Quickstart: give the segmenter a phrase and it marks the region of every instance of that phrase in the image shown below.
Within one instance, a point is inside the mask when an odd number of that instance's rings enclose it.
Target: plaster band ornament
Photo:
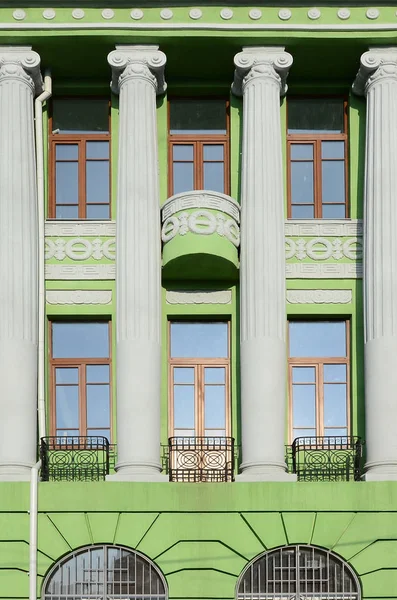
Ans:
[[[55,239],[46,238],[45,243],[45,259],[50,260],[54,258],[59,261],[63,261],[66,257],[77,261],[84,261],[89,259],[100,260],[104,258],[115,261],[115,240],[112,239],[104,241],[100,239],[89,240],[82,238],[73,238],[69,240],[59,239]]]
[[[54,19],[56,15],[56,13],[54,9],[47,9],[42,12],[44,19],[50,20]]]
[[[46,303],[53,305],[107,305],[111,304],[112,298],[112,290],[47,290],[46,295]]]
[[[284,20],[288,20],[291,18],[292,14],[291,10],[287,9],[280,9],[278,13],[279,19]]]
[[[97,222],[99,223],[91,222],[87,222],[87,223],[72,221],[71,222],[63,221],[56,222],[54,221],[47,221],[45,224],[45,237],[115,237],[116,233],[116,224],[113,222]]]
[[[77,20],[84,18],[85,14],[84,10],[80,9],[74,9],[72,12],[72,17]]]
[[[338,18],[342,20],[346,20],[349,19],[351,14],[349,9],[345,8],[342,8],[337,11]]]
[[[317,289],[315,290],[287,290],[287,302],[291,304],[348,304],[352,302],[352,290],[337,290]]]
[[[374,20],[378,18],[380,14],[380,12],[378,9],[374,8],[368,8],[366,12],[366,17],[369,19]]]
[[[220,15],[223,20],[230,20],[233,16],[234,12],[230,9],[226,8],[221,10]]]
[[[353,279],[362,278],[363,274],[363,267],[362,263],[352,262],[354,263],[286,263],[286,275],[287,279]]]
[[[173,18],[173,11],[170,9],[162,9],[160,13],[160,17],[164,20],[169,20]]]
[[[240,221],[240,207],[238,203],[229,196],[220,193],[202,192],[193,191],[179,194],[173,196],[166,201],[161,210],[162,218],[163,221],[174,214],[181,211],[196,208],[196,209],[207,208],[222,212],[230,216],[239,223]]]
[[[313,8],[308,11],[308,17],[312,20],[316,20],[321,16],[321,12],[320,10],[316,8]]]
[[[200,19],[202,16],[202,12],[201,10],[196,8],[197,9],[191,9],[189,13],[189,17],[194,20]]]
[[[289,220],[285,222],[285,236],[304,237],[353,237],[362,236],[363,232],[362,220],[350,220],[330,221],[326,220],[296,221]]]
[[[115,13],[114,12],[112,9],[104,9],[101,14],[104,19],[109,20],[113,18]]]
[[[232,292],[229,290],[224,290],[220,291],[166,291],[166,300],[167,304],[175,305],[178,304],[231,304],[232,298]]]
[[[262,11],[259,9],[251,9],[249,12],[249,17],[253,20],[257,20],[261,18],[262,16]]]
[[[130,14],[130,17],[135,20],[139,20],[143,18],[144,14],[142,10],[140,9],[133,9]]]
[[[229,219],[221,214],[214,214],[205,210],[200,210],[189,214],[185,212],[170,217],[165,220],[162,229],[162,239],[163,243],[167,243],[178,235],[185,235],[189,232],[198,235],[211,235],[216,234],[222,237],[226,237],[234,246],[239,247],[240,241],[240,232],[238,224],[233,219]]]
[[[328,238],[317,237],[310,240],[301,239],[295,240],[288,238],[286,240],[286,260],[295,258],[300,261],[309,258],[315,261],[324,261],[330,259],[338,260],[345,258],[353,261],[362,260],[362,241],[355,237],[345,241],[338,239],[329,240]]]
[[[25,19],[26,17],[26,13],[24,10],[20,9],[17,9],[13,11],[13,18],[16,20],[20,21]]]
[[[45,267],[45,276],[46,280],[114,280],[116,272],[116,268],[114,264],[96,265],[76,265],[48,264]]]

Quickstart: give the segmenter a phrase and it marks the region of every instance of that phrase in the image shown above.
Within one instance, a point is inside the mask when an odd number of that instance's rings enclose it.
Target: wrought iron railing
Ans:
[[[41,437],[40,456],[42,462],[41,475],[43,481],[97,481],[104,480],[109,471],[109,442],[106,437],[96,436],[89,437],[70,436]]]
[[[362,473],[361,463],[362,459],[362,442],[360,438],[356,437],[332,436],[322,437],[299,437],[294,440],[291,447],[292,453],[292,471],[297,475],[298,481],[360,481]]]
[[[234,481],[234,471],[235,459],[234,438],[228,437],[169,437],[168,454],[168,466],[169,480],[175,482],[229,482]]]

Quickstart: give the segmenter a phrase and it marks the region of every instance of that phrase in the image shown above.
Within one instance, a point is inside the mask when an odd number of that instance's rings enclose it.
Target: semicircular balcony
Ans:
[[[180,279],[233,280],[237,279],[239,266],[238,251],[240,240],[240,206],[234,199],[224,193],[202,190],[197,190],[177,194],[169,198],[161,208],[163,253],[163,275],[170,279]]]

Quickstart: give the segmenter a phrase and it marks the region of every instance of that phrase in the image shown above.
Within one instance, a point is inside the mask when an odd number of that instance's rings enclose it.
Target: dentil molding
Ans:
[[[53,305],[106,305],[111,304],[112,298],[112,290],[48,290],[46,293],[46,303]]]
[[[286,295],[288,304],[348,304],[352,302],[352,290],[335,290],[323,289],[301,290],[295,289],[297,290],[288,290]]]
[[[231,304],[232,298],[232,292],[229,290],[224,290],[220,291],[166,291],[166,300],[167,304]]]

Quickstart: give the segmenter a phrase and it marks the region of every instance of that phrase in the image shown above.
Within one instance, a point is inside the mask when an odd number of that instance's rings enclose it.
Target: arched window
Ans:
[[[68,555],[56,564],[49,574],[43,587],[43,600],[106,600],[110,599],[147,600],[166,600],[167,596],[165,580],[156,566],[143,556],[136,552],[128,549],[110,545],[94,545],[76,551]]]
[[[360,600],[360,588],[357,578],[349,566],[332,552],[306,545],[296,545],[284,547],[268,552],[251,562],[242,574],[237,585],[237,600]]]

